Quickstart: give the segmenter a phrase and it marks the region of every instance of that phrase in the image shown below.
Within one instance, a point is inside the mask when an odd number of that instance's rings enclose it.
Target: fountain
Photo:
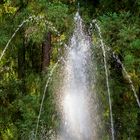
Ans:
[[[64,71],[62,75],[63,79],[62,82],[63,84],[59,92],[59,99],[58,103],[60,111],[61,117],[61,123],[57,138],[59,140],[95,140],[99,139],[98,132],[99,127],[100,123],[100,118],[98,114],[97,105],[96,103],[95,105],[96,99],[96,93],[95,88],[91,89],[91,84],[90,82],[95,79],[93,79],[89,81],[89,76],[91,79],[92,75],[91,76],[88,68],[91,62],[91,41],[89,36],[85,33],[84,28],[81,17],[80,16],[78,12],[77,11],[75,18],[74,17],[75,23],[75,29],[72,37],[68,46],[69,46],[70,50],[66,52],[65,63],[63,69]],[[92,87],[94,86],[93,84]]]
[[[75,22],[75,27],[74,32],[67,47],[66,44],[65,56],[61,56],[55,64],[51,70],[45,86],[41,102],[35,130],[34,136],[34,140],[38,139],[37,138],[39,123],[42,111],[46,91],[49,85],[52,76],[59,63],[63,60],[64,64],[62,67],[64,72],[61,75],[62,83],[62,87],[59,88],[59,100],[57,101],[60,114],[61,118],[60,130],[58,132],[56,140],[96,140],[100,139],[100,135],[102,133],[102,129],[100,129],[101,119],[100,121],[100,116],[98,112],[98,105],[96,91],[94,85],[96,80],[94,75],[94,69],[92,63],[93,63],[91,53],[92,53],[91,48],[91,40],[85,31],[85,26],[84,28],[83,22],[79,14],[79,9],[74,18]],[[112,140],[115,140],[114,133],[115,133],[114,128],[111,97],[109,83],[109,76],[107,68],[106,52],[100,28],[95,20],[93,22],[98,29],[101,47],[103,54],[105,72],[107,89],[110,113],[111,128]],[[15,31],[7,43],[5,47],[0,56],[0,62],[3,57],[10,43],[22,26],[26,23],[33,20],[40,20],[45,17],[39,17],[31,16],[22,22]],[[140,102],[136,93],[135,88],[131,79],[123,64],[113,52],[114,57],[121,66],[128,79],[133,92],[139,107],[140,107]],[[60,36],[59,32],[53,26],[51,22],[45,21],[49,28],[55,32]],[[90,72],[91,68],[93,71],[92,73]],[[100,134],[99,133],[100,130]]]

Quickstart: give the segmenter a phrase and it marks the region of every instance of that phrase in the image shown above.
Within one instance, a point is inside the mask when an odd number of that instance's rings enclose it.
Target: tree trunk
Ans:
[[[46,71],[50,63],[51,49],[51,34],[49,31],[45,37],[45,40],[42,45],[42,71]]]
[[[22,87],[20,87],[22,92],[25,93],[25,47],[26,49],[25,44],[26,44],[24,39],[23,38],[23,42],[24,43],[20,44],[18,51],[18,76],[19,80],[21,80],[22,81],[21,86]]]

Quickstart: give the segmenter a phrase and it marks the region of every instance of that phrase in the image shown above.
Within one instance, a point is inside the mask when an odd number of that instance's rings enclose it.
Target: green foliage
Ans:
[[[25,24],[19,31],[13,39],[9,46],[9,47],[0,63],[0,140],[7,140],[28,139],[35,130],[41,100],[46,81],[48,77],[51,68],[58,59],[58,56],[63,55],[63,45],[59,45],[59,39],[63,43],[68,41],[73,28],[73,16],[77,9],[77,0],[13,0],[3,0],[0,4],[0,54],[13,33],[21,22],[34,14],[37,17],[42,16],[42,20],[33,20]],[[80,13],[88,26],[93,18],[98,15],[99,24],[100,24],[103,37],[106,45],[110,47],[120,57],[128,71],[133,81],[137,91],[140,87],[140,60],[139,56],[140,48],[140,21],[139,17],[140,13],[140,1],[136,0],[135,2],[126,0],[116,2],[112,0],[88,1],[80,0]],[[139,113],[135,99],[128,83],[128,80],[120,68],[113,59],[111,54],[107,52],[108,60],[108,64],[110,76],[109,79],[112,96],[113,110],[113,114],[116,132],[116,138],[125,140],[129,138],[135,140],[140,128],[138,125],[138,121]],[[54,92],[57,86],[62,83],[56,83],[55,85],[51,84],[59,80],[59,69],[55,74],[53,80],[49,85],[47,90],[39,125],[38,138],[40,140],[42,135],[49,136],[59,127],[59,115],[56,110],[55,105],[55,100],[56,96]],[[108,134],[105,132],[106,136],[102,139],[109,139],[109,112],[105,81],[105,76],[101,50],[92,49],[94,50],[96,59],[97,67],[97,72],[95,76],[97,78],[96,85],[96,90],[98,93],[98,98],[101,102],[99,112],[102,116],[103,124],[103,128],[105,127]],[[41,73],[41,49],[45,34],[51,30],[52,46],[52,52],[49,69],[46,73]],[[24,46],[26,51],[25,60],[26,64],[25,65],[24,77],[19,78],[19,68],[18,64],[19,50]],[[97,36],[93,36],[94,40],[95,46],[99,46],[99,41]],[[60,37],[57,36],[55,29],[59,31]]]
[[[38,44],[42,42],[44,38],[44,35],[47,31],[46,25],[44,20],[38,22],[34,21],[37,23],[34,23],[30,24],[28,28],[27,28],[25,32],[26,36],[26,37],[28,40],[32,40],[32,42],[36,42]]]

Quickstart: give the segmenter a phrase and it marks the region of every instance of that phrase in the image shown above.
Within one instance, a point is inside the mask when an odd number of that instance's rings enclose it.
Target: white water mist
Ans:
[[[77,11],[75,18],[75,29],[72,37],[68,46],[70,48],[66,54],[66,58],[63,75],[63,85],[60,91],[60,102],[61,120],[62,118],[61,124],[61,128],[59,133],[58,140],[98,140],[98,131],[97,127],[99,122],[99,117],[97,111],[97,104],[94,103],[96,92],[92,89],[91,91],[91,86],[89,78],[90,77],[90,73],[88,71],[88,66],[92,63],[91,60],[91,44],[90,37],[85,33],[83,25],[82,20],[78,12]]]

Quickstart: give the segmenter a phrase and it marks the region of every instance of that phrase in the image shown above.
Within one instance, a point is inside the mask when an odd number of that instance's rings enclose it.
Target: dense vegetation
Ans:
[[[86,25],[89,26],[92,19],[96,18],[101,28],[105,44],[113,50],[119,57],[125,66],[135,86],[137,94],[140,98],[140,26],[140,0],[122,0],[118,1],[108,0],[79,0],[78,2],[75,0],[0,0],[0,54],[1,54],[8,41],[16,29],[24,20],[29,19],[19,30],[10,43],[8,48],[5,53],[0,62],[0,140],[6,140],[29,139],[35,129],[41,100],[43,92],[50,70],[64,51],[64,43],[66,43],[71,35],[73,27],[73,17],[77,10],[77,3],[80,2],[80,13]],[[122,68],[112,56],[110,50],[108,53],[109,58],[108,59],[109,75],[113,107],[113,113],[115,129],[115,136],[117,140],[127,140],[128,138],[132,140],[140,140],[140,111],[126,76],[123,72]],[[49,134],[59,126],[59,121],[57,121],[57,113],[54,106],[55,106],[53,99],[52,89],[51,84],[47,90],[39,127],[39,139],[45,135],[47,135],[49,140]],[[105,119],[109,117],[108,109],[108,105],[106,102],[104,112]],[[105,79],[99,79],[101,83],[98,88],[102,87],[102,84]],[[105,125],[109,134],[109,126]],[[32,15],[34,19],[28,18]],[[98,69],[102,70],[99,64]],[[105,96],[101,96],[101,98],[106,98]]]

